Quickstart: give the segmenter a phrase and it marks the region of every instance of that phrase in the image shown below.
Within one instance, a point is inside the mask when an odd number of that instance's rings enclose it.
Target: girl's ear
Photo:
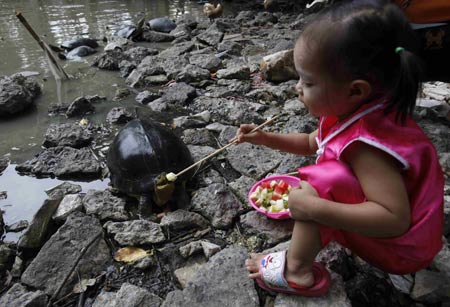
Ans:
[[[369,82],[362,80],[358,79],[351,82],[350,86],[350,90],[349,97],[351,101],[355,103],[359,103],[369,98],[372,93],[372,88]]]

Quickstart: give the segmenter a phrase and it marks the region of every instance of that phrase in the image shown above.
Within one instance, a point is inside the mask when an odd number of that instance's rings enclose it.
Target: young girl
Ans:
[[[324,13],[305,28],[295,47],[294,60],[300,79],[296,87],[300,100],[313,116],[320,117],[319,129],[311,133],[274,134],[260,131],[247,135],[254,125],[242,125],[237,134],[238,141],[262,145],[297,154],[317,154],[317,164],[299,169],[301,186],[289,194],[290,212],[295,224],[288,251],[266,255],[254,254],[246,261],[246,268],[261,287],[268,290],[308,296],[318,296],[326,293],[330,285],[329,273],[321,264],[313,261],[317,254],[330,240],[335,240],[375,266],[389,273],[400,274],[411,273],[427,267],[441,248],[443,213],[443,176],[434,147],[411,117],[419,87],[419,67],[412,50],[413,33],[406,19],[397,6],[382,1],[359,0],[340,5]]]

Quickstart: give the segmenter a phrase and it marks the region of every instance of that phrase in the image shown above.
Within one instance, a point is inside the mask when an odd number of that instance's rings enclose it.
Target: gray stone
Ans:
[[[100,177],[101,173],[101,164],[94,156],[92,152],[87,148],[76,149],[71,147],[61,147],[59,146],[46,149],[40,153],[34,158],[16,166],[16,170],[21,173],[30,173],[39,177],[52,176],[62,179],[69,178],[74,179],[89,178],[91,179]]]
[[[19,221],[14,223],[10,225],[6,225],[5,229],[7,233],[8,232],[19,232],[25,229],[29,226],[29,222],[26,220],[21,220]]]
[[[210,28],[203,32],[195,38],[200,42],[206,44],[210,46],[216,46],[223,40],[224,34],[223,32],[213,27],[210,27]]]
[[[165,51],[160,52],[159,57],[162,58],[174,58],[184,54],[194,49],[195,45],[193,42],[189,41],[177,44],[171,47],[164,50]]]
[[[212,54],[196,54],[198,55],[193,55],[189,58],[190,64],[196,65],[200,67],[208,70],[211,72],[216,72],[222,65],[222,60]]]
[[[261,70],[264,75],[266,80],[276,82],[281,82],[293,79],[298,79],[298,75],[295,69],[293,58],[293,49],[278,52],[264,57],[261,63]]]
[[[208,259],[215,254],[221,250],[220,246],[207,241],[201,240],[197,241],[193,241],[179,248],[179,251],[182,257],[187,258],[200,251],[202,251],[205,257]]]
[[[110,47],[115,49],[111,50],[105,50],[105,53],[95,57],[95,58],[92,65],[101,69],[109,70],[114,71],[119,70],[119,63],[124,59],[124,55],[122,50],[119,48]]]
[[[35,291],[28,291],[24,286],[19,283],[15,283],[0,299],[0,306],[17,307],[43,307],[47,306],[48,299],[45,293],[39,290]]]
[[[229,184],[230,187],[237,196],[241,201],[242,203],[247,205],[250,209],[250,205],[248,202],[248,195],[250,188],[257,182],[253,179],[245,176],[242,176],[237,179]]]
[[[210,74],[209,70],[200,67],[195,65],[189,64],[182,68],[182,69],[178,74],[175,79],[179,82],[184,82],[188,83],[199,82],[203,80],[206,80],[210,78]]]
[[[72,117],[84,115],[89,113],[93,113],[95,110],[95,108],[91,101],[85,97],[78,97],[70,104],[66,112],[66,116],[68,117]]]
[[[122,88],[120,87],[116,89],[114,97],[112,100],[115,101],[120,101],[130,96],[132,92],[129,88]]]
[[[234,79],[219,79],[216,84],[207,87],[206,89],[208,92],[204,96],[211,97],[219,97],[240,96],[244,95],[251,90],[251,86],[250,82]]]
[[[20,238],[18,242],[18,248],[22,250],[32,250],[39,249],[44,242],[46,238],[49,225],[50,225],[52,216],[58,207],[62,199],[62,194],[53,198],[46,199],[42,205],[39,209],[35,214],[29,226],[24,233]]]
[[[194,194],[191,200],[191,204],[192,210],[202,215],[211,221],[213,227],[225,229],[231,226],[237,216],[238,216],[246,209],[243,205],[229,189],[226,185],[220,184],[213,184],[209,186],[198,190]]]
[[[136,97],[136,101],[142,103],[142,104],[146,104],[157,99],[157,98],[161,97],[161,94],[159,93],[154,92],[146,90],[144,91],[139,93]]]
[[[87,214],[93,214],[97,216],[100,220],[104,220],[109,219],[117,221],[123,221],[129,218],[128,214],[125,209],[126,202],[122,199],[113,195],[110,190],[106,190],[102,191],[98,190],[94,190],[90,189],[86,194],[83,200],[83,204]]]
[[[169,106],[163,99],[159,98],[155,100],[150,102],[147,106],[153,111],[156,112],[163,112],[169,110]]]
[[[123,283],[121,287],[117,293],[111,292],[102,291],[94,303],[92,307],[101,307],[105,306],[112,307],[121,307],[125,306],[130,307],[158,307],[162,304],[162,299],[156,295],[151,293],[147,290],[143,288],[127,283]]]
[[[28,79],[20,75],[15,75],[17,76],[11,77],[3,76],[0,80],[0,117],[3,117],[15,114],[23,111],[31,106],[36,98],[40,95],[41,89],[37,82],[32,79]]]
[[[216,149],[212,147],[208,146],[201,146],[191,145],[187,145],[187,146],[191,153],[192,159],[193,157],[194,162],[196,162],[207,156],[215,151]]]
[[[250,70],[248,66],[235,66],[224,69],[221,69],[217,71],[217,77],[223,79],[233,79],[246,80],[250,79]]]
[[[152,48],[147,48],[140,46],[136,46],[124,51],[124,56],[128,59],[126,60],[131,61],[137,63],[141,62],[146,56],[152,55],[156,55],[160,52],[156,49]]]
[[[15,278],[20,278],[23,272],[25,267],[25,263],[24,262],[20,257],[16,256],[12,267],[11,270],[11,275]]]
[[[193,87],[183,82],[176,82],[178,83],[170,84],[168,88],[164,90],[161,99],[165,102],[170,104],[174,104],[180,106],[184,106],[188,104],[192,99],[196,97],[196,89]]]
[[[61,193],[62,195],[71,194],[76,194],[82,191],[81,185],[73,184],[68,182],[64,182],[47,190],[46,189],[46,194],[50,197],[54,196],[52,195],[57,195]]]
[[[113,107],[108,113],[106,119],[107,122],[115,124],[124,124],[126,123],[134,118],[132,114],[125,108],[121,107]]]
[[[188,260],[184,266],[175,270],[174,273],[175,276],[183,289],[187,286],[188,282],[190,282],[198,271],[206,262],[203,257],[193,257]]]
[[[228,307],[235,306],[260,307],[258,296],[252,280],[248,278],[248,274],[244,267],[244,262],[247,257],[247,251],[243,248],[234,246],[225,249],[214,256],[203,266],[198,269],[197,273],[186,286],[183,291],[177,290],[169,293],[166,298],[162,306],[165,307],[191,306],[206,307],[219,306]]]
[[[144,83],[148,85],[162,85],[168,82],[169,80],[167,76],[163,74],[157,74],[159,75],[154,75],[146,76],[144,79]]]
[[[83,207],[82,199],[81,199],[80,195],[76,194],[67,194],[69,195],[65,195],[52,217],[55,221],[65,221],[67,217],[71,214],[76,211],[81,211]]]
[[[6,270],[10,270],[13,264],[16,254],[14,250],[10,247],[5,244],[1,244],[3,245],[0,245],[0,274],[2,275],[4,274]]]
[[[192,116],[181,116],[173,119],[173,124],[177,127],[184,129],[192,128],[203,127],[208,123],[201,118],[197,118]]]
[[[444,243],[442,248],[440,252],[434,258],[431,266],[444,274],[450,279],[450,249],[448,244],[444,237],[443,239]]]
[[[204,128],[200,128],[196,129],[187,129],[183,131],[183,134],[182,139],[185,144],[194,145],[213,146],[217,143],[216,142],[213,136],[210,131]]]
[[[270,23],[277,23],[278,19],[275,15],[269,12],[259,12],[256,16],[252,23],[252,25],[258,26],[262,26],[267,24]]]
[[[244,143],[237,146],[232,146],[227,149],[227,157],[231,165],[235,170],[248,177],[258,179],[270,172],[278,167],[282,158],[282,154],[279,152],[266,147],[253,145],[248,143]],[[245,159],[241,158],[245,156]]]
[[[77,259],[81,252],[94,238],[102,233],[102,227],[97,219],[77,212],[68,217],[64,225],[60,227],[56,233],[48,240],[24,272],[21,278],[22,283],[35,288],[40,289],[49,295],[53,295],[70,270],[75,260]],[[70,276],[58,297],[62,297],[72,290],[74,285],[78,280],[78,273],[81,279],[87,279],[98,276],[111,262],[109,248],[101,236],[94,244],[92,244],[83,256]]]
[[[133,246],[147,244],[153,244],[160,243],[165,241],[165,236],[159,224],[155,223],[145,220],[131,220],[133,221],[119,222],[107,222],[104,226],[109,234],[114,234],[114,238],[120,245],[125,246],[129,245]]]
[[[414,300],[425,303],[431,304],[444,301],[450,299],[450,279],[444,273],[436,272],[426,270],[422,270],[417,272],[415,276],[415,282],[411,292],[411,296]]]
[[[0,176],[4,170],[8,167],[9,163],[9,159],[6,157],[0,157]]]
[[[209,224],[207,220],[199,214],[194,212],[187,211],[185,210],[179,209],[172,212],[167,213],[161,220],[160,225],[163,227],[168,227],[171,231],[175,231],[175,232],[186,229],[198,228],[203,229],[209,226]]]
[[[155,42],[153,43],[162,42],[170,42],[174,40],[175,38],[175,36],[171,34],[158,32],[156,31],[144,31],[143,34],[143,40],[147,42]]]
[[[389,278],[396,289],[402,293],[409,295],[412,288],[414,282],[414,278],[410,275],[399,275],[389,274]]]
[[[245,214],[240,217],[240,222],[243,227],[245,233],[252,235],[260,235],[265,238],[268,245],[276,244],[286,240],[292,235],[292,231],[294,223],[294,221],[290,219],[284,220],[278,220],[270,219],[262,214],[254,210],[253,210]]]
[[[90,132],[76,123],[64,123],[62,124],[51,124],[45,133],[43,145],[45,147],[67,146],[76,148],[80,148],[86,146],[90,144],[93,138]]]
[[[224,40],[223,42],[218,45],[217,50],[219,52],[225,52],[229,55],[241,56],[241,50],[242,52],[243,47],[240,43],[233,41],[228,40]]]

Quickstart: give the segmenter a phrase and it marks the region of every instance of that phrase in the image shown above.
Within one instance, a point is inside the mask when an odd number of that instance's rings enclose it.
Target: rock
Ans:
[[[134,118],[132,114],[125,108],[121,107],[115,107],[110,110],[107,115],[106,120],[108,122],[114,124],[124,124],[133,119]]]
[[[250,71],[249,67],[245,66],[234,66],[234,67],[223,69],[218,70],[217,72],[217,76],[218,78],[229,79],[233,79],[246,80],[250,79]]]
[[[78,280],[78,276],[82,279],[86,279],[97,277],[111,262],[109,248],[101,236],[102,232],[102,228],[98,220],[92,217],[77,212],[68,217],[64,225],[60,227],[56,233],[48,240],[24,272],[21,278],[21,282],[29,286],[42,290],[49,295],[53,295],[70,270],[75,261],[80,255],[81,251],[99,235],[100,235],[81,258],[81,259],[60,293],[57,297],[62,297],[72,290],[74,285]]]
[[[195,46],[194,42],[189,41],[188,42],[178,43],[171,47],[164,50],[165,51],[160,52],[159,57],[169,59],[178,57],[184,54],[193,50]]]
[[[278,167],[282,158],[282,154],[266,147],[256,146],[248,143],[244,143],[237,146],[232,146],[227,149],[227,157],[231,165],[235,170],[248,177],[256,179],[260,178],[264,175]]]
[[[158,74],[160,75],[154,75],[148,76],[144,78],[144,83],[150,85],[162,85],[168,82],[169,82],[169,80],[167,76],[163,74]]]
[[[195,192],[191,200],[192,211],[197,212],[211,221],[212,226],[216,228],[225,229],[231,226],[237,216],[243,212],[245,208],[232,192],[228,189],[226,185],[220,184],[214,184],[200,189]]]
[[[178,306],[196,306],[200,307],[213,306],[238,306],[255,307],[260,306],[258,297],[253,280],[248,278],[248,274],[244,267],[244,262],[247,257],[247,252],[244,248],[238,247],[229,247],[215,255],[203,266],[198,270],[196,275],[191,280],[182,291],[178,290],[169,293],[162,305],[163,307]]]
[[[127,97],[131,95],[131,90],[127,88],[117,88],[113,99],[111,100],[116,101],[120,101]]]
[[[222,60],[215,56],[216,55],[208,54],[199,54],[197,55],[192,55],[189,59],[190,64],[192,64],[208,70],[213,73],[217,71],[222,65]]]
[[[34,101],[41,93],[41,89],[37,82],[32,79],[25,78],[21,75],[17,75],[13,77],[9,77],[5,76],[0,79],[0,117],[10,116],[28,109],[32,105]]]
[[[21,307],[43,307],[47,306],[48,299],[45,293],[39,290],[35,291],[28,291],[24,286],[19,283],[15,283],[0,299],[0,306]]]
[[[227,40],[225,40],[219,44],[217,48],[217,50],[219,53],[226,52],[228,56],[229,55],[240,56],[243,49],[243,47],[240,43],[233,41]]]
[[[208,259],[215,254],[221,250],[220,246],[209,242],[207,241],[199,240],[201,241],[194,241],[187,244],[179,248],[179,251],[182,257],[187,258],[200,251],[202,251],[205,257]]]
[[[78,97],[70,104],[66,112],[66,116],[69,117],[81,116],[95,111],[95,107],[93,106],[92,102],[87,99],[85,98],[87,97]]]
[[[124,306],[131,307],[158,307],[162,304],[162,299],[156,295],[143,288],[127,283],[123,283],[121,287],[117,293],[111,292],[105,292],[104,289],[91,307],[101,307],[105,306],[112,307],[120,307]]]
[[[125,209],[126,202],[122,199],[113,195],[110,190],[105,190],[103,191],[90,189],[88,191],[83,199],[83,204],[87,214],[93,214],[97,216],[100,220],[105,220],[109,219],[117,221],[123,221],[129,218],[128,214]]]
[[[103,226],[106,228],[107,232],[114,235],[114,239],[122,246],[132,246],[148,244],[155,244],[160,243],[165,241],[165,236],[159,224],[155,223],[145,220],[131,220],[133,221],[119,222],[108,222]]]
[[[216,46],[223,40],[224,34],[223,32],[214,27],[210,27],[195,38],[200,42],[206,44],[210,46]]]
[[[191,83],[198,82],[204,80],[206,80],[210,78],[210,72],[206,69],[204,69],[195,65],[188,64],[187,66],[183,67],[184,68],[180,71],[176,77],[176,81],[181,82]]]
[[[2,174],[4,170],[8,167],[9,163],[9,159],[6,157],[0,157],[0,175]]]
[[[91,143],[93,138],[90,132],[76,123],[65,123],[61,124],[51,124],[45,133],[43,145],[45,147],[67,146],[77,148],[87,146]]]
[[[169,105],[160,98],[157,99],[151,102],[147,105],[152,111],[157,112],[163,112],[169,110]]]
[[[216,142],[213,136],[209,130],[202,128],[198,128],[200,129],[187,129],[183,131],[183,134],[182,139],[185,144],[192,145],[215,146]]]
[[[157,99],[161,97],[161,94],[146,90],[144,91],[139,93],[136,97],[136,101],[142,103],[142,104],[146,104]]]
[[[216,150],[215,148],[208,146],[203,146],[190,145],[186,146],[188,147],[191,153],[194,162],[196,162],[200,160],[206,156],[210,154]]]
[[[181,82],[171,84],[167,89],[165,89],[161,98],[165,103],[178,105],[179,106],[184,106],[188,104],[192,99],[196,97],[196,89],[188,84]]]
[[[172,212],[167,213],[161,220],[160,225],[163,227],[168,227],[172,231],[177,232],[181,230],[196,228],[205,229],[209,224],[207,220],[199,214],[194,212],[179,209]]]
[[[18,242],[18,249],[27,251],[39,249],[43,244],[48,234],[47,232],[51,224],[51,220],[52,216],[58,207],[62,199],[62,195],[57,195],[53,198],[46,199],[42,205],[39,209],[35,214],[29,226],[24,233],[20,238]]]
[[[144,58],[150,55],[156,55],[160,52],[159,51],[158,49],[151,48],[147,48],[140,46],[136,46],[124,51],[124,57],[129,61],[136,64],[140,63]]]
[[[399,275],[389,274],[389,278],[392,283],[396,289],[402,293],[409,295],[411,291],[414,282],[414,278],[410,275]]]
[[[23,261],[20,257],[16,256],[12,267],[11,270],[11,276],[15,278],[20,278],[23,272],[25,267],[25,263]]]
[[[427,304],[431,304],[444,301],[450,299],[450,279],[444,274],[439,272],[435,272],[426,270],[422,270],[417,272],[415,276],[415,282],[411,292],[411,296],[414,300],[422,302]]]
[[[205,121],[197,117],[191,116],[181,116],[173,119],[173,124],[177,127],[179,127],[183,129],[194,128],[203,127],[208,123]]]
[[[278,18],[273,14],[269,12],[259,12],[251,24],[255,26],[263,26],[267,24],[271,23],[273,24],[278,22]]]
[[[281,293],[277,295],[275,300],[274,307],[295,307],[299,306],[306,307],[351,307],[352,305],[347,297],[344,286],[344,283],[341,276],[333,272],[331,272],[332,285],[329,292],[325,295],[320,297],[306,297],[284,294]]]
[[[76,194],[82,191],[81,185],[73,184],[68,182],[64,182],[47,190],[46,189],[46,193],[50,198],[54,195],[57,195],[61,193],[63,196],[67,194]]]
[[[5,230],[6,228],[6,232],[19,232],[25,229],[29,226],[29,222],[26,220],[21,220],[11,225],[6,225]]]
[[[257,182],[253,179],[245,176],[242,176],[240,177],[234,181],[229,183],[229,186],[235,194],[241,201],[243,204],[247,204],[247,207],[251,208],[248,202],[248,194],[251,186]]]
[[[243,81],[235,79],[227,80],[229,79],[219,79],[215,85],[211,85],[206,88],[207,92],[204,96],[213,97],[219,97],[238,96],[242,96],[249,92],[251,88],[251,84],[247,81]]]
[[[174,273],[183,290],[187,285],[189,283],[198,271],[206,262],[203,257],[195,257],[197,258],[192,258],[187,261],[186,265],[182,267],[175,270]]]
[[[55,221],[62,222],[60,221],[65,221],[67,217],[71,214],[76,211],[81,211],[83,207],[82,199],[81,199],[80,195],[76,194],[67,194],[69,195],[65,195],[52,217]]]
[[[292,234],[293,224],[294,224],[292,220],[276,220],[270,219],[258,212],[253,210],[241,216],[240,217],[240,222],[244,229],[246,234],[253,235],[261,235],[265,238],[268,245],[273,245],[284,241],[289,238]]]
[[[14,260],[16,256],[16,252],[10,247],[5,244],[1,244],[0,247],[0,275],[2,275],[3,276],[6,270],[10,270],[13,264]]]
[[[174,40],[175,38],[176,37],[172,35],[167,33],[163,33],[155,31],[148,31],[148,30],[143,32],[143,37],[142,39],[147,42],[155,43],[160,42],[170,42]]]
[[[99,178],[101,174],[101,167],[100,162],[96,159],[91,151],[87,148],[76,149],[69,147],[61,147],[59,146],[46,149],[40,153],[34,158],[16,166],[16,170],[20,173],[33,174],[39,177],[52,176],[62,179],[69,178],[74,179]]]
[[[112,50],[105,50],[105,53],[96,57],[95,58],[93,62],[92,66],[98,67],[100,69],[115,71],[119,70],[119,63],[124,59],[124,55],[122,50],[118,48],[116,48]]]
[[[278,52],[264,57],[260,65],[266,80],[274,82],[282,82],[287,81],[293,79],[298,79],[298,75],[295,69],[293,58],[293,49],[287,50]]]

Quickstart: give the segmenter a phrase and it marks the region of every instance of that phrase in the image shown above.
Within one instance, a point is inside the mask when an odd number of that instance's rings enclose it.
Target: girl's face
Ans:
[[[308,44],[301,39],[297,43],[294,50],[294,60],[295,66],[300,78],[296,88],[299,100],[307,107],[311,115],[316,116],[331,116],[344,117],[355,110],[349,101],[350,90],[350,82],[333,80],[323,67],[319,61],[320,56],[315,56],[313,49],[306,45]]]

